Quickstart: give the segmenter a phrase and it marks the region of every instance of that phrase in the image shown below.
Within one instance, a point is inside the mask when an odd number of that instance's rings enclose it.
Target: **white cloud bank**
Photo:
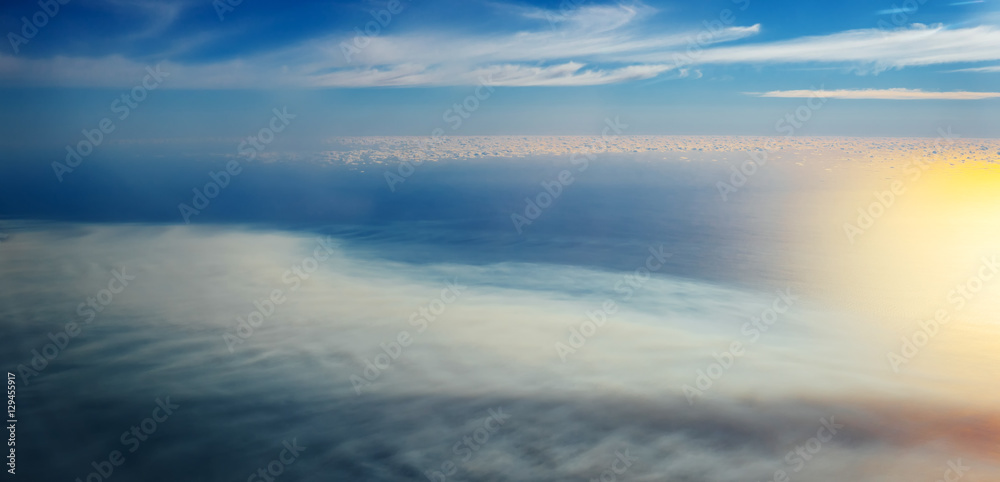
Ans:
[[[954,352],[922,351],[930,366],[952,367],[947,373],[904,376],[875,368],[884,363],[882,340],[871,335],[868,320],[814,311],[805,298],[754,344],[692,405],[680,390],[714,362],[751,315],[771,306],[774,295],[655,275],[564,363],[555,355],[554,342],[567,339],[624,274],[561,265],[510,263],[474,267],[457,263],[414,265],[361,256],[334,241],[314,272],[291,287],[281,274],[314,253],[319,243],[312,235],[203,226],[57,225],[12,232],[0,260],[0,320],[12,369],[50,341],[45,334],[75,320],[76,305],[108,284],[111,269],[121,269],[136,279],[103,310],[29,385],[39,402],[25,405],[22,417],[52,421],[43,431],[28,425],[25,439],[76,464],[49,464],[42,480],[70,479],[95,456],[87,440],[103,440],[108,427],[80,425],[80,420],[102,422],[124,407],[148,405],[157,394],[170,394],[181,407],[175,421],[183,430],[164,430],[136,468],[185,466],[179,462],[207,458],[206,474],[244,474],[276,454],[249,451],[244,447],[271,447],[288,432],[309,448],[288,472],[318,475],[294,480],[412,480],[452,459],[471,480],[592,480],[606,471],[620,449],[639,458],[627,480],[774,480],[776,469],[795,470],[787,455],[814,437],[825,418],[843,427],[793,480],[801,482],[844,480],[915,481],[943,472],[949,459],[959,457],[976,471],[967,480],[999,480],[996,392],[982,389],[995,379],[989,370],[963,370],[944,361],[960,356],[979,367],[996,367],[996,351],[958,344]],[[479,426],[490,408],[512,416],[468,461],[455,457],[455,445]],[[422,328],[410,315],[438,298],[449,280],[467,287]],[[266,316],[230,354],[224,337],[259,308]],[[410,341],[382,369],[368,368],[403,331]],[[374,376],[358,396],[350,377]],[[258,308],[275,289],[282,291],[281,303]],[[187,473],[169,479],[202,480]]]

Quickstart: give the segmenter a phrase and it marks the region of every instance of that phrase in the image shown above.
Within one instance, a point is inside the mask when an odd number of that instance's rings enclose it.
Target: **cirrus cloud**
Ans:
[[[190,62],[178,57],[177,49],[157,52],[138,57],[111,52],[89,56],[62,55],[31,58],[0,54],[0,84],[122,87],[134,82],[129,72],[142,72],[147,64],[160,63],[177,73],[168,88],[271,88],[388,87],[476,85],[484,75],[492,75],[498,86],[577,86],[611,84],[652,78],[671,70],[681,72],[672,78],[684,78],[701,66],[748,64],[764,65],[821,64],[846,67],[856,72],[872,72],[932,65],[967,64],[1000,60],[1000,28],[990,25],[961,28],[915,24],[892,30],[869,28],[764,42],[746,42],[763,31],[760,24],[738,25],[737,18],[698,25],[651,29],[650,22],[657,10],[641,4],[625,5],[587,5],[568,11],[560,11],[502,5],[530,24],[516,31],[486,32],[428,31],[385,32],[360,39],[352,32],[330,32],[263,52],[237,54],[207,62]],[[971,67],[959,71],[992,72],[994,67]],[[193,40],[179,44],[199,44]],[[741,40],[743,44],[725,46]]]
[[[830,90],[796,90],[774,91],[762,93],[747,93],[760,97],[785,98],[809,98],[813,97],[824,98],[847,99],[911,100],[977,100],[1000,97],[1000,92],[984,92],[952,91],[944,92],[924,91],[920,89],[893,88],[889,89],[862,89],[852,90],[848,89]]]

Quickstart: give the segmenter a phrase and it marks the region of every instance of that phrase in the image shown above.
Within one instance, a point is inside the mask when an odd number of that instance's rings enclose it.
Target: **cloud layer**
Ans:
[[[153,473],[188,480],[241,480],[276,456],[282,441],[294,438],[308,449],[288,470],[299,481],[345,477],[410,481],[453,461],[464,478],[479,480],[569,480],[599,477],[622,450],[639,459],[627,471],[636,480],[769,480],[781,469],[806,482],[849,479],[899,481],[941,478],[950,459],[961,458],[984,481],[996,476],[996,409],[906,385],[901,379],[861,371],[863,338],[843,336],[856,322],[803,307],[783,320],[780,333],[767,333],[703,399],[688,405],[678,388],[711,362],[711,347],[724,347],[745,314],[768,307],[772,295],[657,276],[566,363],[559,362],[551,347],[584,319],[585,308],[595,306],[593,288],[614,284],[621,274],[541,264],[459,265],[412,265],[359,256],[333,242],[331,256],[293,291],[281,274],[315,252],[317,239],[295,234],[214,228],[57,225],[16,230],[4,244],[2,305],[5,363],[26,363],[45,335],[72,320],[75,306],[106,284],[111,269],[123,269],[136,279],[30,383],[37,401],[22,408],[23,463],[48,479],[84,477],[118,442],[121,432],[147,416],[155,398],[168,396],[181,407],[119,472],[131,480]],[[222,336],[274,289],[284,289],[288,301],[277,306],[232,354]],[[358,396],[350,382],[405,329],[414,341]],[[437,298],[450,279],[468,287],[419,334],[408,320],[414,311]],[[511,417],[467,457],[453,447],[480,428],[492,409]],[[825,421],[843,426],[818,449],[810,445]],[[801,447],[811,447],[809,459],[786,455]]]
[[[965,91],[935,92],[925,91],[918,89],[894,88],[893,89],[829,90],[798,90],[772,91],[764,93],[750,94],[760,97],[791,98],[825,98],[848,99],[916,100],[979,100],[1000,97],[1000,92],[971,92]]]
[[[413,31],[397,33],[387,28],[373,35],[337,32],[311,37],[294,44],[263,51],[198,62],[177,60],[183,49],[207,42],[206,34],[196,34],[174,41],[168,49],[139,57],[126,55],[26,57],[0,54],[0,79],[9,84],[26,84],[93,86],[126,86],[149,64],[159,64],[176,75],[165,88],[325,87],[431,86],[474,85],[487,81],[506,86],[562,86],[611,84],[646,79],[679,69],[681,78],[690,66],[716,64],[827,64],[868,73],[919,66],[969,63],[1000,60],[1000,30],[991,25],[964,27],[904,25],[895,29],[869,28],[767,42],[749,42],[764,29],[760,24],[740,25],[739,9],[697,26],[655,26],[651,20],[659,13],[646,5],[587,5],[571,10],[559,11],[498,5],[508,15],[518,16],[528,24],[518,31],[496,32]],[[991,67],[971,67],[965,71],[990,72]],[[719,45],[733,42],[743,43],[735,46]]]

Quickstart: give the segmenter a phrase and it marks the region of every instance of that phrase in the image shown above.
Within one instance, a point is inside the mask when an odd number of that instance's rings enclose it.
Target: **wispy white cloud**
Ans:
[[[893,8],[885,9],[877,11],[875,15],[890,15],[900,13],[911,13],[916,11],[916,8],[895,7]]]
[[[762,93],[747,93],[760,97],[795,98],[814,98],[857,99],[906,100],[976,100],[992,98],[1000,98],[1000,92],[980,92],[958,91],[939,92],[925,91],[918,89],[894,88],[890,89],[832,90],[796,90],[774,91]]]
[[[664,50],[681,51],[702,32],[698,29],[649,35],[640,28],[642,20],[655,12],[650,7],[640,5],[594,5],[567,11],[546,11],[522,8],[519,14],[527,18],[536,18],[544,12],[550,19],[533,30],[495,34],[476,34],[416,33],[374,36],[349,59],[344,55],[344,45],[351,45],[355,38],[336,35],[309,40],[294,46],[249,57],[209,63],[188,64],[162,59],[163,69],[175,72],[166,88],[421,86],[474,85],[487,78],[495,85],[520,86],[553,86],[596,85],[646,79],[675,68],[671,62],[631,62],[618,60],[621,55]],[[146,64],[118,56],[82,58],[57,57],[44,59],[28,59],[0,54],[0,80],[58,85],[123,86],[142,76]],[[760,31],[759,24],[748,27],[726,27],[701,38],[704,46],[754,36]]]
[[[983,73],[1000,72],[1000,65],[993,65],[995,66],[978,67],[974,68],[970,68],[960,69],[948,71],[949,72],[972,72]]]
[[[407,63],[417,63],[425,65],[471,65],[478,66],[489,63],[574,61],[579,62],[614,62],[620,55],[660,51],[679,51],[694,42],[701,30],[695,29],[649,35],[642,31],[639,24],[651,13],[650,9],[620,5],[616,6],[589,6],[574,11],[552,25],[543,25],[537,30],[479,36],[417,33],[393,36],[389,35],[372,38],[370,43],[348,62],[334,62],[342,66],[377,66]],[[708,36],[702,36],[704,46],[746,38],[760,33],[760,25],[745,27],[726,27]],[[311,51],[322,51],[328,62],[342,56],[340,42],[353,40],[328,38],[309,43],[305,47]]]
[[[328,35],[266,52],[211,62],[184,63],[172,59],[177,49],[150,60],[137,60],[121,56],[29,58],[0,54],[0,83],[21,85],[130,86],[148,64],[158,62],[175,74],[164,88],[221,88],[413,86],[476,85],[491,74],[495,84],[511,86],[570,85],[595,85],[647,79],[673,70],[671,78],[700,77],[700,67],[707,64],[799,64],[844,67],[863,73],[918,66],[1000,61],[1000,28],[989,26],[958,28],[915,24],[895,30],[863,29],[778,41],[726,46],[720,44],[751,38],[761,32],[761,25],[727,26],[710,31],[701,25],[694,29],[651,33],[645,22],[656,10],[643,5],[591,5],[569,10],[547,10],[498,4],[523,18],[538,20],[532,28],[502,33],[411,32],[394,35],[387,33],[366,39],[364,45],[346,56],[345,45],[354,45],[353,33]],[[997,68],[983,67],[959,71],[992,72]],[[695,41],[698,48],[693,54],[690,48]],[[192,46],[206,40],[192,39]]]
[[[953,29],[942,26],[931,27],[916,24],[909,27],[888,31],[873,28],[840,32],[828,35],[805,37],[782,41],[707,49],[695,60],[700,63],[832,63],[871,67],[876,71],[889,69],[940,64],[1000,60],[1000,30],[992,26],[983,26]],[[662,61],[670,56],[667,52],[650,54],[625,56],[628,61],[641,62]]]
[[[445,69],[427,69],[421,66],[410,64],[387,69],[374,69],[343,71],[323,75],[313,79],[314,85],[325,86],[360,87],[375,85],[388,86],[429,85],[470,85],[481,84],[497,86],[568,86],[599,85],[651,78],[674,67],[667,65],[637,65],[611,69],[587,69],[585,64],[569,62],[545,67],[517,65],[513,64],[491,65],[470,70],[452,71]]]

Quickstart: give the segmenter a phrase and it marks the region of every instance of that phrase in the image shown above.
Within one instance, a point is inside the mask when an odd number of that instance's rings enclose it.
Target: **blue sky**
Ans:
[[[70,0],[50,17],[37,2],[7,2],[0,12],[0,30],[8,32],[0,56],[0,98],[6,106],[0,127],[14,133],[7,142],[60,142],[108,113],[107,103],[140,83],[148,66],[157,66],[169,75],[117,135],[145,138],[238,135],[278,104],[310,119],[297,133],[304,140],[336,135],[426,135],[441,125],[444,112],[486,83],[491,94],[455,134],[595,134],[606,116],[622,116],[637,134],[726,134],[775,135],[774,122],[816,95],[832,98],[800,135],[855,135],[934,136],[939,127],[951,126],[966,137],[999,136],[1000,3],[994,1],[825,2],[735,1],[626,3],[573,0],[538,2],[481,1],[389,2],[276,2],[174,1]],[[22,17],[44,20],[35,34],[24,28]]]

